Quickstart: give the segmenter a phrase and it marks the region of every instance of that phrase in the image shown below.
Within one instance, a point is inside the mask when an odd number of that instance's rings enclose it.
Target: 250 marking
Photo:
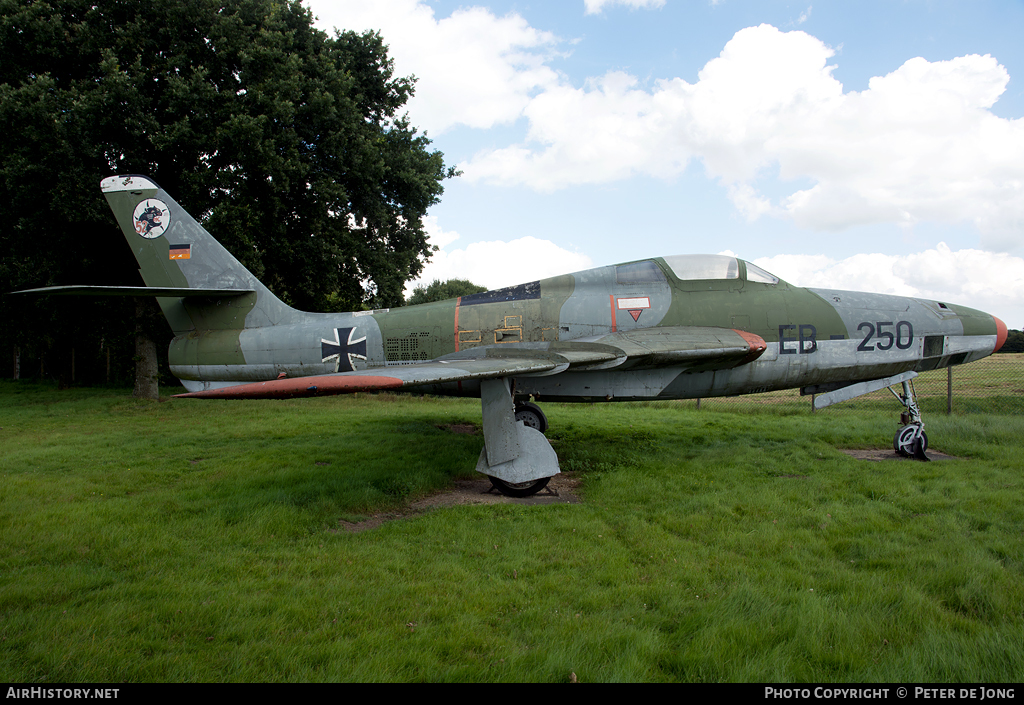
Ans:
[[[859,331],[867,330],[865,337],[857,347],[857,351],[889,350],[895,345],[897,349],[905,350],[912,346],[914,339],[912,323],[905,321],[894,322],[889,321],[872,323],[864,321],[857,326]],[[876,340],[874,344],[869,344],[872,339]],[[895,329],[890,328],[895,325]]]

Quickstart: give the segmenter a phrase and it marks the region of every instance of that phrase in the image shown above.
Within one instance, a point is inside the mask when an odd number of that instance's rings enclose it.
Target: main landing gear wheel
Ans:
[[[526,427],[535,429],[544,434],[548,428],[548,422],[545,415],[538,405],[529,402],[524,402],[516,405],[515,410],[515,422],[523,422]]]
[[[926,433],[922,430],[918,433],[918,427],[912,424],[902,427],[896,434],[893,441],[893,446],[896,453],[905,457],[916,457],[923,460],[929,460],[925,454],[928,447],[928,441]]]
[[[521,483],[511,483],[492,476],[488,476],[493,486],[500,492],[505,495],[510,497],[521,498],[531,496],[535,494],[546,486],[551,478],[547,477]]]

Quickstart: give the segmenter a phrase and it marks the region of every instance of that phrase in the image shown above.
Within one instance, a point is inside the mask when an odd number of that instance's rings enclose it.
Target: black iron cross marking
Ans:
[[[322,362],[327,362],[335,359],[335,372],[346,372],[354,370],[354,359],[366,360],[366,336],[353,340],[356,328],[336,328],[334,340],[321,339]]]

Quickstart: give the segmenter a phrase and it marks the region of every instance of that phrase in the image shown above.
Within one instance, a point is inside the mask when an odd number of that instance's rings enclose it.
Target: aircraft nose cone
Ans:
[[[1004,322],[993,315],[997,330],[997,341],[993,352],[996,352],[1001,349],[1008,336],[1008,331]]]

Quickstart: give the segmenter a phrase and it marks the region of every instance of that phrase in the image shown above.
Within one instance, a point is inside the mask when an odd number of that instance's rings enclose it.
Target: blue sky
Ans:
[[[416,0],[308,1],[321,27],[381,31],[399,74],[418,76],[417,95],[409,105],[409,117],[464,174],[447,182],[441,203],[432,209],[425,225],[440,249],[424,272],[424,279],[460,277],[494,288],[593,266],[659,255],[731,251],[798,285],[836,287],[943,299],[993,312],[1015,329],[1024,326],[1024,20],[1023,2],[774,2],[770,0],[560,0],[556,2],[460,2]]]

